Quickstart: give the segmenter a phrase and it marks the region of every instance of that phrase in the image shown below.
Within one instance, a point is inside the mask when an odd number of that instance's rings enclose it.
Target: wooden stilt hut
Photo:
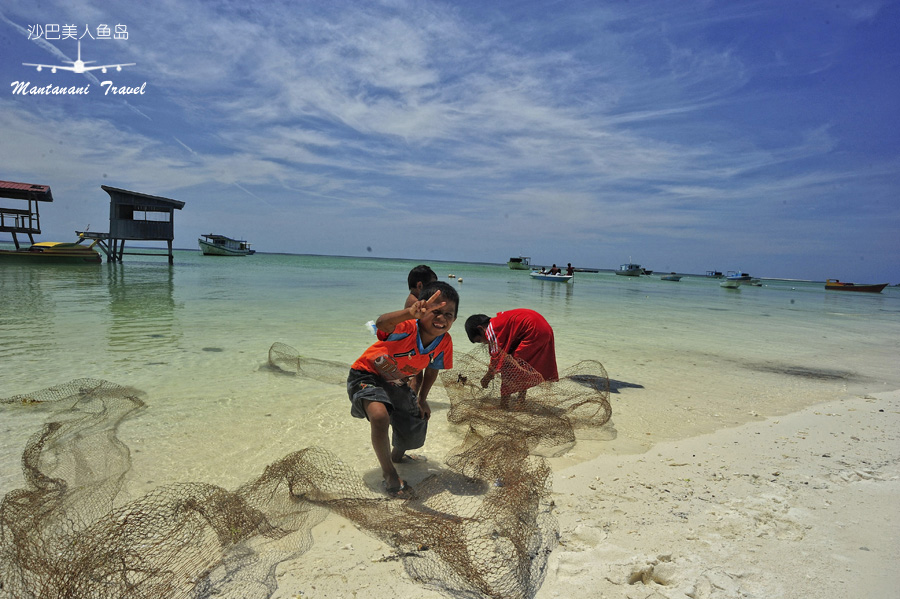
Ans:
[[[184,202],[172,199],[101,185],[102,189],[110,195],[110,233],[77,232],[82,239],[99,239],[99,245],[108,254],[108,260],[122,262],[123,254],[138,255],[161,255],[157,253],[125,251],[125,241],[166,241],[168,249],[168,260],[171,265],[174,261],[172,244],[174,237],[174,210],[183,208]]]
[[[0,232],[11,233],[16,249],[20,249],[18,234],[23,234],[27,236],[31,244],[34,244],[34,235],[41,233],[39,207],[39,202],[53,202],[53,197],[49,186],[45,185],[4,181],[0,181],[0,198],[6,198],[27,201],[27,208],[16,208],[0,206]]]

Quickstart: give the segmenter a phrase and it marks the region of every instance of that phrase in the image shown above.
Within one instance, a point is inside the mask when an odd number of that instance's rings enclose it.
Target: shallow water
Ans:
[[[0,398],[28,393],[79,378],[99,378],[143,390],[146,409],[123,424],[118,435],[132,449],[133,467],[127,490],[134,495],[171,481],[204,481],[232,488],[258,474],[265,465],[299,448],[317,444],[329,449],[369,477],[378,476],[365,422],[351,418],[345,387],[278,373],[266,368],[267,350],[276,340],[294,347],[305,357],[350,364],[373,340],[363,323],[402,305],[406,295],[406,274],[417,261],[261,254],[239,258],[206,257],[191,251],[177,251],[173,267],[163,259],[126,257],[126,263],[95,266],[0,266]],[[554,463],[559,467],[603,452],[642,452],[659,440],[681,438],[777,414],[846,394],[862,394],[900,388],[900,290],[892,287],[877,295],[825,292],[822,284],[764,281],[764,286],[727,290],[705,277],[685,277],[679,282],[662,281],[656,276],[635,278],[580,272],[572,284],[532,281],[525,272],[484,264],[431,263],[440,278],[456,285],[461,295],[459,319],[451,330],[458,353],[471,350],[462,325],[468,314],[524,307],[542,312],[554,328],[560,369],[589,358],[603,363],[612,381],[613,421],[601,431],[583,432],[579,444]],[[20,458],[25,442],[48,415],[40,406],[0,406],[0,494],[21,485]],[[434,412],[425,453],[438,462],[462,437],[443,418],[448,406],[445,393],[437,385],[430,398]]]

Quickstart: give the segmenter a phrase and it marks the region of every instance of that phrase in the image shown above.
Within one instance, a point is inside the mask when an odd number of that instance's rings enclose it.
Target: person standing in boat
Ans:
[[[555,381],[559,379],[555,353],[554,330],[542,315],[531,309],[514,309],[500,312],[493,319],[481,313],[468,317],[465,326],[467,336],[472,343],[488,344],[490,359],[488,371],[481,380],[481,385],[486,388],[497,374],[501,374],[501,406],[505,408],[512,393],[519,393],[519,399],[524,399],[526,390],[545,381]]]
[[[566,273],[569,277],[570,276],[574,275],[574,269],[570,263],[567,264],[567,269]]]

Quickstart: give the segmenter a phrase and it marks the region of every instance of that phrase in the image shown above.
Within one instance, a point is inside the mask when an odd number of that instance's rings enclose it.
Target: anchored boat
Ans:
[[[88,246],[84,246],[77,243],[55,242],[38,242],[32,244],[29,248],[16,250],[0,250],[0,261],[13,261],[21,263],[44,264],[100,264],[102,260],[100,253],[93,249],[96,242]]]
[[[639,276],[644,273],[644,269],[642,268],[640,264],[630,263],[626,263],[621,265],[615,272],[616,275],[629,276]]]
[[[241,256],[254,254],[255,250],[250,249],[250,244],[244,240],[236,240],[223,235],[213,234],[203,234],[198,241],[199,247],[204,255],[231,256]]]
[[[759,279],[755,279],[748,274],[742,271],[728,271],[728,272],[724,279],[720,284],[721,287],[730,288],[739,288],[742,284],[759,285]]]
[[[515,270],[529,270],[531,265],[530,264],[530,257],[522,256],[521,255],[518,257],[512,257],[508,260],[507,264],[510,269]]]
[[[825,286],[825,290],[849,291],[875,293],[879,293],[889,284],[863,284],[847,283],[834,279],[827,279]]]

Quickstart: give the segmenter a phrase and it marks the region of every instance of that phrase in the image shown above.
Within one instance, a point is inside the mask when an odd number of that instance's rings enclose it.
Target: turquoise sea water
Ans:
[[[0,265],[0,398],[32,392],[80,378],[103,379],[142,390],[147,408],[123,424],[118,435],[131,448],[133,465],[127,490],[138,495],[160,484],[183,481],[209,482],[232,488],[258,474],[266,464],[302,447],[318,445],[328,448],[369,477],[378,476],[365,422],[351,418],[345,386],[279,374],[265,367],[269,347],[276,341],[295,347],[303,356],[349,364],[373,341],[364,323],[404,304],[407,272],[419,261],[263,254],[240,258],[205,257],[194,251],[176,251],[174,266],[156,258],[126,256],[125,263],[83,267]],[[679,282],[661,281],[658,276],[633,278],[604,273],[578,273],[573,284],[533,281],[524,271],[511,271],[504,265],[430,263],[441,279],[456,285],[461,295],[460,317],[451,330],[457,353],[472,350],[462,326],[467,315],[525,307],[542,312],[554,328],[560,369],[587,359],[600,361],[611,376],[613,419],[604,431],[595,432],[554,463],[556,468],[604,452],[642,452],[659,440],[681,438],[793,410],[820,401],[900,388],[900,289],[889,288],[879,295],[825,292],[822,284],[764,281],[764,286],[727,290],[705,277],[685,277]],[[37,406],[0,406],[0,494],[21,485],[20,458],[25,442],[48,415]],[[460,432],[446,424],[447,395],[437,387],[430,398],[435,412],[424,453],[437,461],[461,440]]]

